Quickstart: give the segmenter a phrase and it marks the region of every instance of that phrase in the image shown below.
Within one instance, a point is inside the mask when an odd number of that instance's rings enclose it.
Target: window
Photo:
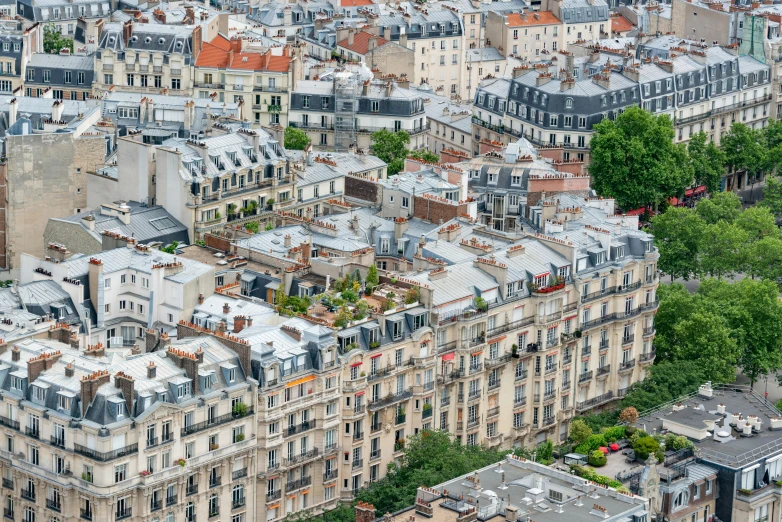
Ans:
[[[768,503],[764,505],[756,508],[754,512],[754,522],[768,522],[768,509],[769,505]]]
[[[116,466],[115,467],[115,484],[126,480],[127,476],[127,464],[121,464]]]

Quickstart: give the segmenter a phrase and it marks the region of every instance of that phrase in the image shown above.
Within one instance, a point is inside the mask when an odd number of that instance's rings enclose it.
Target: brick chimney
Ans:
[[[55,352],[42,353],[39,355],[28,360],[27,367],[29,383],[33,383],[39,376],[43,372],[52,368],[54,364],[62,355],[59,350]]]
[[[17,363],[20,359],[20,350],[17,345],[12,348],[12,361]]]
[[[65,344],[69,344],[71,337],[71,333],[70,329],[68,325],[64,323],[57,323],[49,327],[48,335],[48,339],[58,341]]]
[[[230,305],[227,302],[223,304],[222,312],[227,315],[228,314],[230,313],[231,309]]]
[[[173,361],[178,367],[183,369],[186,375],[192,382],[192,390],[194,395],[198,393],[199,389],[198,374],[199,365],[203,362],[203,352],[199,347],[199,352],[195,353],[190,353],[186,351],[177,349],[176,347],[168,347],[167,352],[167,357]]]
[[[123,25],[123,41],[126,46],[128,45],[131,37],[133,33],[133,20],[127,20]]]
[[[65,371],[65,375],[68,377],[73,377],[74,375],[74,370],[73,363],[71,362],[66,365]]]
[[[233,331],[234,333],[238,333],[242,331],[246,326],[246,317],[242,315],[236,315],[238,316],[234,316],[234,324]]]
[[[156,376],[156,365],[151,360],[147,368],[147,375],[148,379],[154,379]]]
[[[81,415],[84,416],[87,410],[93,401],[97,393],[98,388],[104,384],[110,382],[110,375],[108,371],[99,370],[89,375],[82,377],[80,384],[81,391],[80,395],[81,407]]]
[[[103,344],[99,343],[95,345],[87,345],[87,346],[84,352],[84,355],[99,357],[105,356],[105,348]]]
[[[309,241],[306,241],[302,243],[301,242],[300,246],[302,250],[302,262],[307,265],[311,264],[310,263],[311,255],[311,245]]]
[[[121,392],[126,403],[128,412],[131,416],[133,412],[134,390],[134,379],[123,372],[118,372],[115,376],[114,384]]]
[[[375,507],[371,504],[359,500],[355,507],[355,522],[372,522],[376,518],[375,513]]]

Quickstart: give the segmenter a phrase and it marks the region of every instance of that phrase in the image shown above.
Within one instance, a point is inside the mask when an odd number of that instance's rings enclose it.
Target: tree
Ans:
[[[591,154],[592,162],[589,170],[593,188],[602,196],[615,198],[619,207],[628,210],[649,205],[658,205],[670,197],[680,195],[694,180],[694,169],[688,160],[686,148],[680,144],[674,144],[674,132],[672,122],[667,115],[656,116],[638,107],[630,107],[614,120],[605,119],[595,126],[595,132],[591,141]]]
[[[638,417],[638,410],[632,406],[628,406],[622,410],[619,416],[619,421],[632,425],[637,421]]]
[[[733,275],[737,272],[742,272],[746,269],[747,255],[746,245],[748,241],[748,234],[736,225],[720,222],[707,226],[702,240],[700,249],[701,253],[700,266],[702,272],[720,278]]]
[[[417,158],[432,163],[440,163],[440,157],[436,154],[426,149],[418,149],[408,153],[408,157]]]
[[[61,32],[52,26],[46,26],[44,29],[44,52],[50,54],[59,54],[62,48],[68,48],[73,55],[74,47],[74,42],[72,38],[66,38],[62,36]]]
[[[725,172],[726,157],[725,153],[721,150],[710,140],[705,132],[702,131],[692,136],[687,146],[688,154],[694,170],[694,177],[696,185],[704,185],[709,193],[715,194],[719,189],[721,179]]]
[[[677,356],[676,335],[675,328],[679,321],[692,315],[698,308],[696,298],[681,284],[676,283],[669,285],[658,285],[657,296],[661,302],[654,319],[656,333],[654,341],[656,352],[656,362],[667,359],[672,360]]]
[[[404,169],[404,160],[408,153],[407,147],[410,142],[410,137],[408,133],[404,131],[391,132],[386,129],[383,129],[372,134],[373,150],[374,154],[388,165],[388,174],[393,176]]]
[[[725,320],[717,314],[704,310],[699,310],[679,322],[674,327],[674,333],[676,344],[675,360],[697,361],[710,380],[717,382],[732,382],[735,378],[737,364],[741,355],[741,351],[732,335],[731,329],[725,324]]]
[[[775,176],[769,175],[766,179],[766,185],[763,191],[763,199],[760,204],[765,207],[767,207],[776,218],[782,217],[782,182]]]
[[[311,141],[308,135],[302,130],[290,126],[285,128],[284,137],[284,148],[291,150],[305,150]]]
[[[574,419],[570,424],[570,436],[572,440],[578,444],[585,442],[593,433],[592,429],[585,423],[583,419]]]
[[[754,130],[742,123],[733,123],[728,133],[721,138],[720,147],[725,154],[726,164],[732,172],[745,171],[754,175],[763,170],[766,160],[766,152],[764,139],[760,131]]]
[[[777,237],[766,237],[756,242],[751,245],[751,251],[748,256],[750,260],[748,263],[748,271],[753,278],[757,277],[773,281],[778,284],[782,284],[782,240]]]
[[[760,206],[754,206],[746,209],[736,218],[735,224],[747,233],[750,241],[754,242],[766,237],[779,237],[779,230],[776,225],[774,216],[768,208]]]
[[[699,273],[698,261],[700,248],[705,227],[702,221],[692,209],[678,207],[669,207],[665,212],[656,216],[652,220],[652,229],[655,243],[659,250],[659,268],[665,273],[669,274],[672,279],[680,277],[686,280]]]
[[[720,220],[730,224],[740,215],[742,208],[741,200],[735,193],[729,192],[720,192],[709,198],[701,199],[697,204],[695,208],[698,215],[706,224],[717,224]]]
[[[365,280],[366,284],[368,288],[373,288],[379,284],[379,279],[378,270],[375,264],[370,264]]]

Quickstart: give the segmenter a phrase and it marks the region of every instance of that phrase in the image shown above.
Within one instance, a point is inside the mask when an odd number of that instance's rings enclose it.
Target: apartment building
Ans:
[[[8,95],[16,93],[18,88],[22,86],[27,65],[35,53],[43,52],[43,28],[36,25],[25,29],[22,22],[10,19],[10,13],[7,19],[0,20],[0,73],[0,93]],[[7,8],[12,6],[2,6]]]
[[[78,100],[85,101],[92,95],[92,85],[95,78],[94,69],[94,60],[92,56],[62,55],[53,55],[37,53],[30,56],[24,75],[24,81],[25,95],[29,97],[50,97],[56,100]]]
[[[565,25],[550,11],[543,11],[533,12],[523,11],[519,13],[504,14],[488,13],[486,20],[486,30],[490,37],[491,44],[497,47],[499,52],[504,56],[514,56],[523,60],[534,61],[544,59],[562,49],[565,32]]]
[[[179,320],[191,317],[193,309],[200,295],[207,297],[213,293],[215,286],[214,267],[189,259],[182,259],[137,243],[135,239],[110,231],[103,231],[105,251],[90,255],[75,255],[68,258],[64,248],[52,244],[47,250],[47,258],[43,259],[23,253],[20,281],[24,283],[43,280],[57,281],[73,299],[85,327],[83,331],[87,336],[81,344],[102,345],[108,348],[131,347],[142,344],[148,328],[170,332]]]
[[[164,91],[177,95],[191,95],[193,83],[192,70],[202,46],[202,26],[173,25],[140,23],[129,20],[123,23],[105,23],[101,32],[95,57],[95,91],[100,94],[119,87],[125,91],[159,94]]]
[[[606,118],[614,118],[628,106],[639,105],[650,112],[670,114],[676,128],[676,141],[686,142],[692,134],[704,130],[716,144],[734,121],[741,121],[754,128],[761,128],[770,115],[771,90],[770,67],[749,56],[741,56],[719,47],[662,37],[653,41],[635,58],[624,49],[594,49],[589,57],[577,58],[569,52],[560,52],[560,65],[520,68],[510,82],[507,96],[497,89],[498,81],[489,83],[485,92],[479,88],[474,101],[474,135],[502,141],[504,135],[523,136],[537,146],[558,151],[557,159],[563,161],[576,160],[588,162],[589,141],[594,125]],[[735,187],[746,180],[728,180],[725,187]],[[671,48],[682,49],[682,52],[670,53]],[[564,60],[566,74],[559,69]]]
[[[254,124],[261,127],[276,126],[286,127],[288,123],[289,93],[294,87],[297,80],[303,79],[303,70],[302,57],[298,47],[293,48],[289,46],[272,48],[265,51],[248,49],[246,40],[235,38],[230,40],[221,34],[205,44],[195,63],[194,78],[194,95],[205,100],[217,92],[216,101],[243,102]]]
[[[221,513],[236,522],[253,519],[255,458],[254,391],[239,355],[213,338],[178,339],[156,352],[131,355],[118,351],[109,353],[103,345],[92,345],[80,350],[66,327],[58,326],[50,331],[52,340],[31,340],[4,347],[1,357],[6,373],[13,374],[3,389],[2,430],[6,439],[0,472],[6,489],[5,514],[31,522],[37,518],[64,517],[87,520],[140,520],[147,517],[184,518],[189,521],[217,516]]]
[[[564,33],[561,48],[565,49],[574,44],[582,42],[594,42],[609,35],[611,24],[608,3],[604,0],[542,0],[540,11],[550,11],[556,19],[561,20],[564,26]]]
[[[392,132],[403,130],[410,135],[409,149],[416,149],[424,147],[429,126],[424,109],[424,96],[417,91],[400,87],[392,80],[373,80],[372,74],[366,67],[352,66],[345,70],[330,71],[319,76],[319,80],[308,80],[299,82],[290,97],[289,124],[306,132],[316,149],[346,151],[352,146],[358,149],[368,150],[371,145],[371,134],[382,129]]]
[[[227,222],[237,225],[250,221],[258,221],[258,216],[268,208],[286,208],[294,203],[295,177],[283,146],[264,130],[217,125],[220,132],[207,137],[195,139],[171,138],[156,148],[156,196],[158,204],[164,206],[173,216],[187,227],[191,238],[199,239],[205,233],[212,230],[222,230]]]
[[[339,56],[348,61],[358,61],[366,64],[379,76],[397,77],[401,80],[415,78],[415,58],[413,50],[385,39],[377,34],[379,28],[375,27],[368,30],[341,29],[336,31],[337,38],[336,47],[336,52]]]
[[[696,394],[673,401],[638,419],[635,426],[646,426],[651,431],[663,429],[672,434],[686,437],[695,444],[696,460],[692,450],[676,457],[660,474],[660,498],[663,512],[671,512],[671,518],[678,518],[686,514],[699,520],[729,520],[739,522],[753,522],[776,517],[782,508],[782,491],[777,483],[782,475],[778,430],[782,414],[758,393],[745,386],[714,386],[710,383],[704,383]],[[680,479],[680,477],[697,478],[694,482]]]
[[[65,0],[48,1],[36,0],[17,0],[16,5],[16,14],[22,17],[30,24],[38,23],[42,32],[47,28],[54,28],[64,36],[72,38],[76,35],[79,17],[91,21],[102,19],[108,19],[118,7],[118,3],[113,1],[93,0],[88,0],[76,2],[69,2]],[[39,52],[43,52],[42,48]]]
[[[449,97],[435,95],[431,90],[422,86],[417,90],[427,96],[424,106],[429,126],[426,147],[433,152],[439,155],[443,163],[454,163],[469,158],[472,154],[473,149],[472,126],[472,106],[468,103],[453,103]]]
[[[405,13],[403,9],[372,20],[373,24],[382,28],[381,34],[384,39],[396,42],[400,45],[413,50],[415,54],[415,74],[412,80],[414,84],[428,83],[437,94],[465,98],[467,94],[464,78],[465,69],[464,54],[464,33],[461,18],[450,10],[431,10],[415,5],[413,13]]]
[[[487,42],[487,34],[485,22],[490,13],[503,14],[518,13],[530,7],[530,3],[520,0],[501,0],[496,2],[488,0],[445,0],[441,6],[452,11],[461,17],[465,38],[465,49],[479,49],[490,46]]]
[[[438,359],[437,394],[434,413],[437,427],[445,426],[465,443],[492,446],[535,445],[547,439],[566,440],[568,421],[576,414],[602,407],[623,396],[631,384],[643,378],[654,357],[653,345],[657,254],[650,235],[639,232],[634,218],[615,216],[612,200],[590,200],[561,194],[530,207],[530,218],[522,222],[536,235],[487,234],[482,227],[459,220],[445,223],[437,232],[423,238],[416,253],[425,272],[408,274],[404,280],[420,287],[420,302],[432,311],[430,322],[435,332]],[[456,256],[453,247],[472,256]],[[568,230],[559,225],[567,216]],[[608,269],[619,262],[623,269]],[[606,229],[592,225],[601,222]]]
[[[266,3],[251,6],[246,17],[248,21],[258,25],[263,36],[277,39],[282,44],[293,41],[297,35],[303,34],[306,25],[313,22],[316,14],[320,9],[321,3],[316,7],[297,4],[284,5],[276,3]],[[332,12],[326,15],[331,17],[334,10],[332,3],[323,6]]]

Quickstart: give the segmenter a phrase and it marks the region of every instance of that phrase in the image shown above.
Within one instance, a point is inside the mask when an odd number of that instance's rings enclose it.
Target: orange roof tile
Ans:
[[[372,0],[340,0],[340,6],[345,7],[349,7],[366,6],[373,5]]]
[[[369,49],[369,41],[370,37],[377,37],[377,48],[390,42],[383,38],[364,31],[354,34],[354,41],[353,45],[348,45],[348,39],[345,39],[338,43],[338,47],[342,47],[361,55],[365,55]]]
[[[611,18],[611,28],[612,32],[623,33],[631,31],[634,27],[632,23],[628,19],[623,16],[617,16]]]
[[[526,13],[523,17],[521,13],[512,13],[507,15],[507,20],[510,27],[559,24],[560,20],[550,11],[540,11],[533,13]]]
[[[290,56],[273,56],[271,50],[265,53],[235,52],[231,51],[231,41],[220,35],[210,42],[204,43],[195,65],[199,67],[206,67],[265,71],[280,72],[288,72],[291,60]]]

